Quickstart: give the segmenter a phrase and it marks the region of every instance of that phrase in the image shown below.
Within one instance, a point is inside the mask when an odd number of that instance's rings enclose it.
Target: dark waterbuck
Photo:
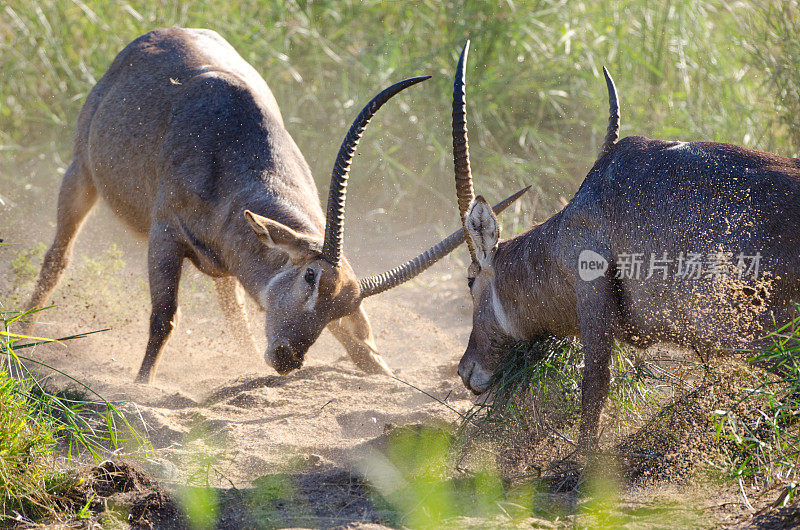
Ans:
[[[333,168],[326,217],[309,166],[286,129],[275,98],[262,77],[221,36],[207,29],[156,29],[134,40],[118,56],[88,96],[78,118],[73,160],[66,172],[59,193],[55,240],[47,253],[29,308],[42,308],[66,266],[78,228],[100,195],[133,231],[149,239],[148,266],[152,307],[149,341],[136,381],[151,383],[164,345],[176,323],[178,285],[184,258],[215,280],[217,293],[229,324],[243,348],[253,352],[256,347],[250,334],[241,287],[266,311],[267,362],[282,375],[302,366],[306,352],[326,326],[345,348],[356,366],[369,373],[390,372],[377,350],[361,300],[411,279],[464,241],[463,229],[411,261],[383,275],[359,280],[342,252],[347,178],[359,139],[373,114],[394,95],[428,77],[409,78],[384,90],[365,106],[353,123],[342,144]],[[517,197],[513,196],[499,206],[503,208]]]
[[[790,320],[800,284],[800,161],[724,143],[660,141],[633,135],[617,142],[620,121],[617,94],[612,79],[604,69],[610,102],[610,117],[606,136],[597,160],[572,200],[556,215],[512,239],[502,240],[496,214],[481,196],[473,197],[466,128],[465,71],[468,47],[464,48],[458,64],[453,96],[453,136],[458,202],[472,258],[467,276],[473,301],[473,328],[458,370],[465,385],[477,394],[483,392],[509,345],[518,340],[533,340],[543,335],[580,336],[586,361],[583,369],[581,441],[584,446],[596,445],[599,419],[609,388],[609,366],[614,338],[641,348],[659,342],[688,346],[700,352],[761,347],[775,324]]]

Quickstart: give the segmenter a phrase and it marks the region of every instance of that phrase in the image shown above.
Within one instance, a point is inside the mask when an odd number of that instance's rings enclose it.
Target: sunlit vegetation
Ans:
[[[0,13],[0,140],[2,160],[0,195],[23,208],[30,193],[44,193],[59,181],[53,167],[64,168],[70,159],[71,135],[83,99],[117,53],[135,37],[154,27],[177,25],[213,28],[224,36],[269,81],[290,129],[321,185],[325,185],[340,136],[358,108],[381,88],[406,76],[430,73],[434,78],[383,109],[364,140],[355,170],[352,207],[362,212],[380,208],[442,221],[441,208],[453,209],[449,128],[452,79],[456,56],[467,37],[472,40],[468,94],[473,165],[482,188],[499,197],[523,183],[536,186],[519,213],[523,225],[558,208],[558,196],[569,197],[594,160],[607,120],[607,101],[600,68],[605,64],[615,77],[621,96],[623,133],[663,138],[726,141],[790,155],[800,150],[796,137],[798,41],[796,26],[798,14],[796,2],[602,2],[547,0],[532,3],[324,1],[218,3],[207,0],[184,2],[90,2],[41,0],[7,2]]]

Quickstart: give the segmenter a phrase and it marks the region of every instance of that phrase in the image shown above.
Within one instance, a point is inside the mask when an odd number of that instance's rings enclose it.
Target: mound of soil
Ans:
[[[142,471],[130,463],[111,461],[106,461],[99,465],[81,471],[76,478],[74,486],[65,493],[63,502],[66,514],[78,514],[88,508],[91,514],[85,522],[95,522],[101,525],[109,525],[113,522],[126,523],[134,528],[189,528],[189,523],[178,504],[166,490]]]

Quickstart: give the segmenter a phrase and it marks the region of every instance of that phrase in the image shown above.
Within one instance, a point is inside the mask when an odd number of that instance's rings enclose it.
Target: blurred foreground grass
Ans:
[[[379,208],[425,220],[453,221],[442,215],[442,208],[453,211],[449,125],[453,72],[458,51],[468,37],[473,42],[468,75],[473,166],[480,191],[498,197],[525,182],[538,188],[518,214],[523,225],[557,209],[559,196],[569,197],[592,163],[606,126],[607,102],[600,66],[607,65],[619,86],[624,134],[642,134],[655,137],[728,141],[789,155],[798,151],[800,37],[797,33],[798,1],[743,1],[679,2],[552,0],[502,2],[268,1],[215,2],[211,0],[148,2],[139,1],[11,0],[0,4],[0,201],[22,210],[37,199],[54,203],[59,176],[53,169],[69,164],[72,129],[85,96],[116,55],[133,38],[155,27],[176,25],[214,28],[260,71],[276,95],[289,128],[312,167],[323,194],[338,143],[358,108],[385,85],[411,75],[431,73],[434,79],[387,105],[369,129],[354,169],[352,210],[363,212]],[[534,202],[543,210],[531,213]]]

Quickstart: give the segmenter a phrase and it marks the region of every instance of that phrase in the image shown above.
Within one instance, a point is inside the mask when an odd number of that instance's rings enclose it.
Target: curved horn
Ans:
[[[420,76],[401,81],[385,89],[372,99],[361,111],[352,124],[342,143],[333,167],[329,191],[324,241],[321,256],[337,268],[341,262],[343,232],[345,213],[346,189],[349,171],[358,144],[366,126],[380,107],[396,94],[413,85],[430,78],[430,76]]]
[[[597,158],[599,158],[608,153],[615,144],[619,137],[620,121],[618,99],[616,88],[614,82],[606,68],[602,67],[607,86],[609,101],[609,117],[607,130],[605,138]]]
[[[468,136],[466,118],[465,68],[469,49],[470,41],[468,40],[463,48],[459,58],[454,84],[452,106],[452,125],[453,151],[456,189],[461,221],[464,228],[467,210],[474,197],[469,155]],[[475,250],[471,240],[467,237],[467,242],[471,258],[475,261]]]
[[[361,297],[365,298],[383,292],[399,285],[413,278],[428,268],[455,249],[467,238],[465,229],[462,227],[439,243],[406,263],[380,275],[373,276],[359,280],[359,284],[361,291]],[[531,188],[528,186],[518,191],[494,206],[495,213],[499,214]]]

